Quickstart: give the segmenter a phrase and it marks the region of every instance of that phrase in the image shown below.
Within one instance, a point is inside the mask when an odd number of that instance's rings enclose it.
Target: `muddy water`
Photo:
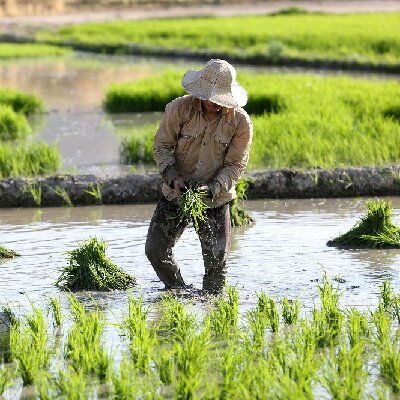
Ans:
[[[254,293],[263,289],[270,295],[300,297],[305,304],[310,304],[316,295],[316,286],[325,270],[332,279],[337,275],[346,281],[338,285],[344,290],[342,303],[366,306],[376,303],[380,285],[387,277],[399,291],[400,250],[343,250],[325,247],[326,241],[349,229],[364,212],[364,199],[250,201],[245,204],[257,221],[254,226],[234,229],[232,250],[229,260],[228,280],[230,284],[238,285],[243,309],[249,307],[254,301]],[[47,295],[59,293],[58,289],[53,285],[66,261],[65,252],[76,247],[77,242],[93,236],[105,239],[108,245],[107,255],[118,265],[138,278],[139,286],[133,292],[143,291],[146,301],[152,301],[160,295],[163,286],[158,280],[144,253],[144,245],[150,219],[155,205],[110,206],[42,209],[12,209],[0,210],[1,235],[0,243],[20,253],[22,257],[0,262],[0,302],[8,301],[26,306],[29,300],[37,302],[45,301]],[[193,227],[189,227],[176,246],[175,255],[181,266],[184,279],[196,288],[201,288],[203,266],[200,248]],[[124,291],[95,295],[105,301],[112,310],[124,308],[126,297]],[[400,198],[393,198],[395,221],[400,224]]]

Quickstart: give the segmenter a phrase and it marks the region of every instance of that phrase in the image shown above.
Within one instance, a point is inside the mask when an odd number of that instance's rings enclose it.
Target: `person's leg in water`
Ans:
[[[219,293],[223,288],[225,284],[227,268],[226,264],[228,255],[230,250],[231,240],[231,228],[229,202],[219,207],[206,210],[207,217],[206,221],[199,223],[198,233],[201,244],[205,270],[205,274],[203,280],[203,289],[210,293]]]
[[[179,207],[162,197],[158,203],[150,224],[145,247],[145,252],[156,273],[159,278],[165,285],[167,289],[180,288],[184,288],[185,284],[180,272],[179,267],[173,255],[172,249],[182,234],[185,228],[188,224],[188,221],[184,221],[178,224],[177,213]]]

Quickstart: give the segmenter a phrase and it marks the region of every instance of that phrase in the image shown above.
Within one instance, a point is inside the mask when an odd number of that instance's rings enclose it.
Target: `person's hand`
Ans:
[[[179,196],[186,188],[186,187],[185,183],[182,178],[179,177],[173,180],[173,185],[174,189],[178,192]]]
[[[205,184],[202,183],[197,189],[200,193],[201,192],[205,193],[208,198],[213,199],[213,198],[218,196],[221,190],[221,186],[219,182],[218,181],[213,179],[209,182]]]

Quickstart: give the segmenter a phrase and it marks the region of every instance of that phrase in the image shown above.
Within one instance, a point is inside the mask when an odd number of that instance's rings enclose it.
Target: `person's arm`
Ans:
[[[181,128],[181,122],[182,120],[181,111],[175,101],[167,104],[164,115],[156,134],[153,146],[153,156],[158,167],[159,167],[160,173],[165,183],[172,188],[179,189],[186,187],[184,183],[175,167],[175,160],[174,153]]]
[[[248,162],[253,132],[253,127],[250,119],[246,114],[240,120],[226,154],[223,167],[210,183],[210,187],[213,197],[215,197],[219,195],[222,189],[229,191],[236,184],[243,172]]]

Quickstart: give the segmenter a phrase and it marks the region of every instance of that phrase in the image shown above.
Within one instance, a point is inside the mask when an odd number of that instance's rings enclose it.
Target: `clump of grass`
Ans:
[[[300,300],[299,299],[291,300],[286,297],[284,297],[281,302],[282,304],[282,315],[285,323],[290,325],[292,324],[296,324],[298,320],[301,308]]]
[[[232,226],[240,226],[249,225],[254,222],[254,218],[245,210],[240,206],[240,202],[246,199],[246,192],[250,182],[250,179],[242,178],[237,181],[236,187],[236,194],[237,194],[236,198],[231,201],[230,206],[230,218]]]
[[[328,246],[348,246],[357,247],[380,248],[400,248],[400,228],[394,225],[392,221],[392,211],[390,202],[376,200],[366,202],[366,206],[368,211],[366,216],[362,217],[358,223],[346,233],[335,238],[327,243]]]
[[[40,207],[42,199],[42,191],[41,184],[39,183],[33,182],[29,182],[24,185],[24,186],[22,190],[24,193],[28,193],[31,195],[33,202],[36,207]]]
[[[267,296],[263,290],[258,296],[258,302],[257,307],[261,313],[265,314],[272,332],[278,332],[279,328],[280,320],[280,315],[277,306],[277,302],[272,298]]]
[[[81,243],[77,249],[67,252],[69,265],[64,268],[55,285],[57,285],[66,290],[76,291],[81,290],[97,290],[101,291],[120,290],[125,290],[136,283],[135,278],[125,272],[109,260],[105,255],[106,245],[105,241],[92,237]]]
[[[73,204],[70,197],[66,191],[63,187],[62,187],[59,186],[54,189],[55,194],[59,196],[65,206],[72,207],[73,205]]]
[[[62,323],[62,315],[61,304],[59,298],[52,296],[54,297],[50,297],[49,302],[50,308],[52,312],[53,318],[53,323],[55,327],[61,327]]]
[[[9,106],[0,104],[0,141],[6,141],[24,138],[28,134],[32,131],[24,115],[17,113]]]
[[[350,308],[347,316],[346,325],[346,330],[350,347],[353,347],[370,337],[371,333],[368,318],[365,314],[358,310],[354,308]]]
[[[380,363],[380,373],[383,378],[389,383],[395,393],[400,392],[400,341],[398,337],[393,340],[389,339],[383,343],[380,349],[379,359]]]
[[[204,199],[206,197],[206,193],[198,190],[199,185],[199,181],[190,181],[178,201],[178,213],[176,217],[178,220],[177,225],[185,221],[192,221],[196,231],[199,229],[199,223],[207,221],[206,209],[209,207],[205,204]]]
[[[13,258],[18,256],[20,255],[16,252],[5,247],[1,245],[0,246],[0,259],[9,258]]]
[[[42,101],[37,96],[18,91],[10,88],[0,88],[0,104],[10,106],[15,112],[20,113],[25,115],[29,115],[41,112],[44,110],[44,105]],[[1,43],[0,48],[1,50]]]
[[[37,176],[55,172],[59,169],[61,163],[59,151],[56,146],[50,146],[46,143],[40,142],[35,144],[18,146],[9,144],[0,144],[0,178],[27,176]]]
[[[96,183],[96,185],[93,185],[89,188],[91,189],[85,189],[84,192],[88,194],[95,202],[95,203],[99,205],[102,204],[102,184],[100,183]]]

